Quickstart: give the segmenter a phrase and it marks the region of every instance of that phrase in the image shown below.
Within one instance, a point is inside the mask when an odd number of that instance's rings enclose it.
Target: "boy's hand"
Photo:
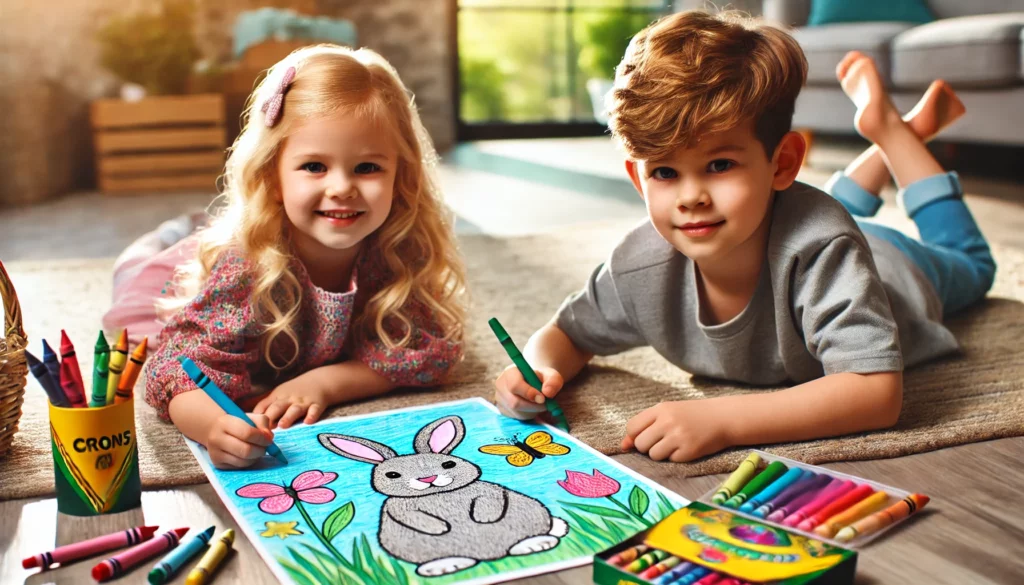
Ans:
[[[721,417],[706,399],[693,401],[665,402],[643,411],[628,421],[624,438],[621,445],[625,451],[635,447],[637,451],[646,453],[654,460],[670,460],[676,462],[685,462],[720,451],[728,446]]]
[[[267,417],[259,414],[248,414],[249,418],[256,424],[256,429],[233,415],[224,414],[216,418],[208,433],[206,445],[211,461],[216,468],[225,469],[245,468],[252,465],[264,455],[266,447],[272,442],[273,434],[270,430]]]
[[[564,383],[561,375],[557,370],[550,368],[544,368],[534,369],[542,384],[542,391],[538,391],[527,383],[515,365],[509,365],[495,381],[496,388],[495,401],[500,412],[506,416],[522,420],[526,420],[534,418],[547,410],[544,404],[545,398],[553,398],[558,394]]]
[[[300,420],[306,424],[311,424],[317,421],[329,404],[328,397],[329,392],[318,376],[316,370],[312,370],[280,385],[260,401],[254,408],[255,413],[265,414],[269,420],[271,428],[288,428]]]

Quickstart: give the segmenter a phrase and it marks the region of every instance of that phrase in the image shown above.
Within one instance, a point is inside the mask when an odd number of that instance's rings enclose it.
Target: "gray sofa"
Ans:
[[[835,133],[854,133],[853,122],[854,108],[839,86],[834,74],[837,63],[849,50],[857,50],[874,57],[900,111],[908,111],[933,79],[941,78],[951,84],[967,107],[967,114],[941,135],[946,141],[1024,145],[1024,0],[925,0],[937,20],[923,25],[897,22],[874,22],[831,24],[814,27],[806,27],[812,0],[764,0],[763,17],[795,27],[793,33],[805,52],[808,63],[808,81],[797,103],[793,127]]]

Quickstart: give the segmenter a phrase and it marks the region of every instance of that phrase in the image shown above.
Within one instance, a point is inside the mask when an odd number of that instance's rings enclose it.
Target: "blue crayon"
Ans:
[[[672,582],[691,571],[695,566],[698,566],[691,562],[685,562],[674,568],[657,578],[654,582],[658,585],[666,585]]]
[[[256,424],[207,376],[197,366],[191,359],[182,356],[178,358],[184,370],[197,386],[207,394],[225,413],[240,419],[256,429]],[[287,459],[277,446],[272,442],[266,449],[266,453],[274,457],[286,465]]]
[[[50,376],[48,369],[41,361],[28,351],[24,351],[30,369],[33,375],[46,393],[50,401],[54,406],[68,408],[70,404],[63,392]]]
[[[810,490],[819,490],[830,482],[831,477],[825,474],[819,475],[812,473],[810,476],[793,484],[769,502],[761,506],[754,511],[753,515],[764,518],[771,513],[788,504],[801,495]]]
[[[712,571],[702,566],[697,566],[697,567],[683,575],[678,579],[671,582],[671,585],[690,585],[710,574]]]
[[[215,526],[211,526],[206,530],[192,538],[189,542],[178,547],[161,559],[148,574],[148,580],[151,585],[161,585],[167,581],[186,563],[206,546],[214,534]]]
[[[50,376],[57,384],[58,388],[60,388],[60,382],[61,378],[60,373],[60,364],[58,360],[57,355],[44,338],[42,342],[43,347],[42,360]]]
[[[811,473],[810,471],[801,469],[797,467],[793,467],[749,500],[741,505],[739,510],[745,512],[750,512],[769,501],[777,495],[783,490]]]

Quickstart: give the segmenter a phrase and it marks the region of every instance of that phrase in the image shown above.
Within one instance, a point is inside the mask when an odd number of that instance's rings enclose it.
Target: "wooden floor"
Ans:
[[[1020,495],[1024,480],[1024,441],[1023,437],[964,446],[897,459],[833,464],[830,468],[931,496],[932,501],[924,512],[861,551],[857,581],[860,585],[939,584],[972,585],[1024,583],[1024,509]],[[54,498],[0,501],[0,584],[94,583],[88,573],[95,559],[50,572],[24,571],[20,565],[21,558],[61,545],[143,524],[159,524],[163,529],[186,525],[197,531],[215,523],[219,529],[237,526],[208,484],[179,489],[145,492],[141,509],[108,517],[78,518],[58,514]],[[16,236],[0,238],[0,255],[5,261],[86,256],[113,256],[132,239],[161,220],[209,201],[209,196],[151,196],[131,200],[132,206],[96,195],[69,197],[49,204],[0,214],[0,233]],[[466,228],[500,235],[536,228],[558,229],[557,221],[579,221],[644,213],[642,202],[626,189],[623,196],[586,197],[561,185],[542,186],[515,178],[523,165],[513,165],[498,182],[477,157],[478,168],[449,167],[442,169],[444,189]],[[967,191],[985,196],[969,198],[972,210],[991,242],[1024,248],[1024,207],[1020,183],[997,182],[965,177]],[[565,162],[565,152],[584,152],[575,170],[592,174],[611,173],[618,156],[601,142],[534,142],[524,150],[523,143],[486,143],[486,154],[526,156]],[[274,584],[275,579],[244,536],[236,539],[236,555],[227,561],[216,583]],[[667,476],[665,467],[637,455],[618,456],[618,461],[690,499],[698,498],[723,477],[679,478]],[[809,169],[801,178],[818,184],[857,153],[816,148],[820,169]],[[590,583],[591,566],[516,582],[534,585]],[[142,566],[117,583],[144,583],[147,569]],[[551,213],[553,200],[578,210],[572,213]],[[185,582],[181,574],[173,583]]]
[[[929,507],[861,551],[856,581],[857,585],[946,584],[954,585],[1021,584],[1024,576],[1024,507],[1020,503],[1020,487],[1024,485],[1024,437],[962,446],[898,459],[832,464],[829,468],[931,496]],[[53,547],[135,526],[158,524],[162,530],[186,525],[197,531],[215,523],[219,530],[237,525],[208,484],[180,489],[144,492],[142,509],[105,517],[79,518],[58,514],[54,498],[0,502],[0,550],[4,550],[0,574],[0,584],[92,584],[89,570],[98,560],[85,561],[46,573],[21,570],[20,559]],[[245,537],[235,542],[236,555],[228,559],[214,582],[262,585],[277,582]],[[638,455],[623,455],[615,459],[688,498],[697,499],[725,476],[678,479],[665,474],[665,467]],[[591,566],[516,581],[523,585],[566,585],[590,582]],[[125,583],[143,583],[151,562],[118,581]],[[185,583],[181,573],[172,583]]]

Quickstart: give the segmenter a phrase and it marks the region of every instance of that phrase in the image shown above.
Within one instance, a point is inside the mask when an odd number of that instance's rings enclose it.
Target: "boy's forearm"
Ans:
[[[593,354],[582,351],[576,347],[566,333],[551,322],[536,332],[529,340],[524,348],[523,354],[531,366],[535,368],[544,367],[552,368],[558,371],[566,382],[574,378],[585,365],[593,358]]]
[[[806,440],[890,427],[896,423],[902,404],[902,372],[883,372],[871,374],[842,373],[830,375],[777,392],[731,396],[713,399],[725,422],[725,431],[729,445],[749,445]]]
[[[223,414],[223,410],[204,392],[200,390],[191,390],[179,394],[173,397],[168,406],[168,411],[171,421],[186,437],[206,446],[210,430],[218,417]]]
[[[361,361],[355,360],[351,360],[339,363],[327,365],[310,371],[309,375],[314,375],[327,391],[328,400],[331,405],[374,397],[388,392],[394,389],[396,385]]]

